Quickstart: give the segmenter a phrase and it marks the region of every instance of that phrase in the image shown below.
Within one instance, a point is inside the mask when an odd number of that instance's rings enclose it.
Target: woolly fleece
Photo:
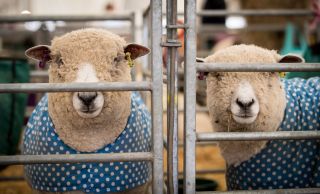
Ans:
[[[76,73],[80,65],[88,63],[94,65],[98,79],[103,82],[126,82],[131,81],[130,69],[125,58],[124,49],[126,42],[120,37],[105,30],[93,29],[85,29],[71,32],[64,35],[53,40],[51,48],[51,58],[49,72],[49,83],[68,83],[73,82],[76,78]],[[59,137],[69,146],[79,151],[88,152],[94,151],[114,141],[123,130],[127,122],[128,117],[130,113],[130,98],[131,92],[103,92],[104,98],[104,106],[101,112],[97,117],[90,119],[80,117],[72,105],[72,97],[73,93],[49,93],[48,100],[49,113]],[[121,60],[117,61],[116,58]]]
[[[231,132],[242,132],[265,131],[276,131],[280,125],[283,119],[286,103],[285,92],[278,76],[277,73],[265,72],[236,72],[221,72],[217,73],[209,73],[207,79],[207,101],[210,117],[215,132],[227,132],[229,128]],[[205,62],[224,63],[276,63],[280,60],[281,56],[274,51],[265,49],[252,45],[235,45],[219,51],[205,59]],[[259,114],[254,122],[250,124],[239,124],[234,121],[231,115],[230,105],[233,92],[240,82],[240,80],[246,80],[251,84],[255,92],[259,102],[260,108]],[[227,141],[218,143],[222,154],[228,165],[238,165],[242,162],[247,160],[252,156],[258,153],[266,145],[267,141]]]

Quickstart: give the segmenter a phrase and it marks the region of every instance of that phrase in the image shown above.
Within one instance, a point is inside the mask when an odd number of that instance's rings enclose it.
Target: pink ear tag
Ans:
[[[48,53],[44,53],[43,57],[42,58],[39,62],[39,64],[38,64],[40,68],[44,68],[46,66],[46,62],[50,60],[50,55]]]
[[[199,72],[198,75],[198,79],[200,80],[204,80],[206,77],[208,73],[206,72]]]

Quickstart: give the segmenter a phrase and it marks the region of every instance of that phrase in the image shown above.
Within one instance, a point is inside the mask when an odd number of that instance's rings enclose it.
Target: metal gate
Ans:
[[[209,72],[239,72],[294,71],[320,71],[320,64],[266,64],[262,67],[261,64],[234,64],[236,65],[226,64],[210,63],[206,64],[200,63],[196,63],[196,16],[215,16],[238,15],[270,16],[275,15],[279,16],[284,15],[307,16],[312,16],[314,12],[307,10],[247,10],[234,12],[222,11],[204,11],[196,13],[196,0],[185,0],[184,14],[185,22],[185,66],[184,73],[185,77],[184,88],[184,193],[188,194],[192,194],[196,193],[195,188],[195,184],[196,172],[195,168],[196,164],[195,152],[196,142],[220,141],[253,140],[287,139],[320,139],[320,131],[286,132],[258,132],[238,133],[230,132],[208,133],[197,133],[195,120],[196,116],[195,97],[196,75],[196,71]],[[320,188],[314,188],[312,189],[290,189],[259,191],[239,191],[223,192],[226,193],[310,193],[320,193]],[[210,193],[208,192],[199,192],[202,193]],[[213,192],[217,193],[221,192]]]
[[[151,18],[149,31],[151,39],[151,58],[150,62],[151,70],[151,81],[107,83],[93,84],[34,84],[0,84],[0,93],[37,92],[58,92],[91,91],[95,90],[106,91],[150,91],[152,107],[152,130],[153,148],[151,153],[130,153],[63,155],[30,155],[0,156],[0,165],[11,164],[65,163],[90,162],[138,161],[149,161],[153,163],[152,177],[154,194],[164,194],[163,162],[162,91],[163,80],[162,57],[162,47],[168,47],[167,83],[168,87],[168,137],[167,141],[168,159],[168,194],[178,194],[178,158],[177,117],[178,113],[177,98],[177,49],[181,44],[177,41],[176,29],[183,28],[185,32],[184,69],[184,143],[184,194],[195,194],[196,163],[195,152],[196,143],[206,141],[260,140],[279,139],[301,139],[320,138],[320,132],[273,132],[235,133],[196,133],[196,100],[196,71],[203,71],[212,72],[227,71],[231,72],[242,71],[254,72],[275,71],[320,71],[320,64],[271,64],[262,67],[258,64],[237,65],[223,64],[196,64],[196,16],[252,15],[313,15],[312,11],[298,10],[268,10],[262,11],[248,10],[236,12],[218,11],[209,11],[196,13],[196,0],[184,0],[184,25],[177,24],[177,0],[167,0],[167,40],[162,43],[162,0],[151,0],[150,14]],[[320,193],[320,189],[297,189],[293,190],[226,192],[227,193]],[[0,18],[0,21],[12,22],[25,21],[25,18]],[[52,18],[42,18],[42,20],[52,20]],[[99,21],[107,18],[94,18]],[[72,20],[85,20],[86,18],[74,19]],[[34,18],[34,20],[41,20],[41,18]],[[58,17],[57,20],[64,20]]]
[[[152,162],[152,177],[153,193],[158,194],[163,194],[163,144],[162,121],[162,73],[161,36],[162,27],[161,22],[161,7],[162,5],[161,0],[153,0],[151,3],[152,16],[151,14],[151,27],[150,31],[152,32],[151,39],[152,46],[151,63],[152,68],[151,73],[152,81],[131,82],[95,83],[80,84],[72,83],[68,84],[64,83],[59,84],[47,83],[34,83],[0,84],[0,93],[19,93],[42,92],[54,92],[97,91],[147,91],[151,92],[152,132],[152,152],[121,153],[99,154],[83,154],[49,155],[26,155],[0,156],[0,165],[27,164],[54,163],[110,162],[121,161],[148,161]],[[110,15],[98,17],[86,16],[75,16],[56,17],[52,16],[48,17],[34,16],[0,16],[0,22],[4,23],[8,23],[32,21],[48,21],[46,20],[56,21],[60,20],[69,21],[126,20],[132,21],[132,32],[134,38],[134,15],[130,14],[122,15]],[[36,72],[32,73],[37,76]]]

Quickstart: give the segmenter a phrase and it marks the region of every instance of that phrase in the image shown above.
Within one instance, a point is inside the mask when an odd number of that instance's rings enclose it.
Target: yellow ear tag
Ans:
[[[279,76],[282,78],[284,78],[286,74],[286,72],[279,72]]]
[[[126,59],[128,61],[128,65],[131,69],[134,65],[133,60],[131,58],[131,53],[129,52],[127,52],[125,53]]]

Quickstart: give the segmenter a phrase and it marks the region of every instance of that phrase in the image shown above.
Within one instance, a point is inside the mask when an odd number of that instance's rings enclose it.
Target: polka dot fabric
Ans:
[[[25,171],[27,179],[33,188],[37,190],[54,192],[73,191],[77,190],[89,193],[101,193],[116,192],[134,188],[146,183],[149,178],[150,162],[110,162],[108,163],[97,163],[55,164],[43,164],[25,165]],[[33,155],[38,154],[83,154],[66,145],[58,136],[48,114],[48,102],[46,94],[39,103],[33,113],[27,125],[24,138],[24,145],[23,154]],[[131,100],[131,115],[129,116],[127,124],[124,130],[114,142],[105,146],[105,147],[92,153],[111,153],[134,152],[147,152],[151,151],[151,119],[150,114],[142,101],[141,97],[136,93],[132,93]]]
[[[237,166],[228,166],[226,175],[227,183],[228,190],[244,190],[267,189],[284,189],[293,188],[320,187],[320,151],[319,140],[272,140],[267,143],[267,146],[249,160],[244,162]],[[320,82],[319,78],[312,78],[308,80],[301,79],[283,80],[286,91],[287,104],[284,119],[278,131],[305,131],[320,130]]]

